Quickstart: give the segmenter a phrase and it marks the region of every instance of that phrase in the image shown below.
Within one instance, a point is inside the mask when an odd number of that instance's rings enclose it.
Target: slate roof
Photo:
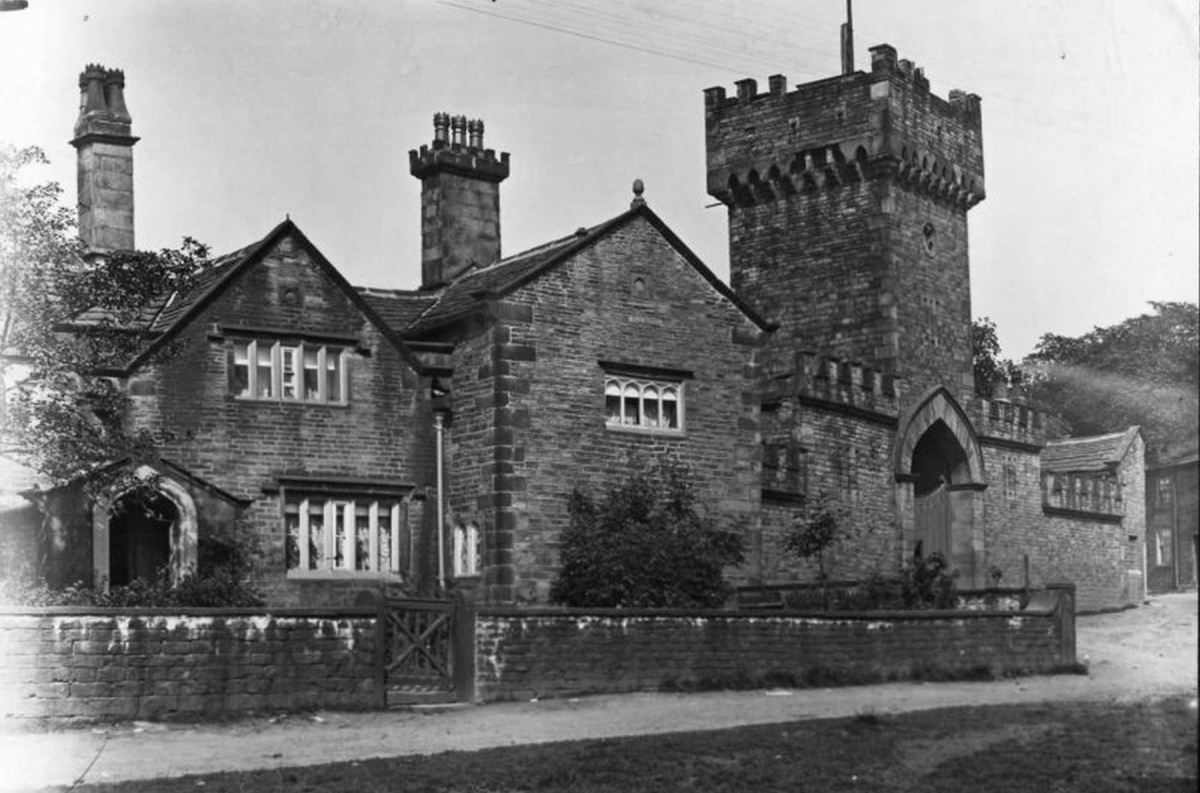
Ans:
[[[435,293],[406,290],[391,290],[360,286],[355,287],[366,301],[392,329],[400,330],[410,325],[439,299]]]
[[[507,293],[568,259],[576,253],[594,244],[610,232],[637,217],[643,217],[658,229],[672,246],[718,291],[733,302],[747,317],[764,329],[774,327],[765,321],[713,274],[645,204],[639,204],[611,219],[501,260],[487,267],[475,269],[463,275],[440,291],[435,302],[410,324],[401,329],[406,338],[421,336],[473,313],[486,297]]]
[[[175,292],[149,302],[141,314],[138,326],[130,329],[144,332],[148,338],[147,344],[125,368],[131,371],[183,327],[240,272],[255,262],[285,236],[291,234],[307,249],[315,263],[337,284],[415,369],[420,370],[421,365],[397,334],[394,325],[379,313],[377,306],[387,305],[391,315],[400,320],[417,315],[418,311],[405,312],[382,300],[372,300],[346,282],[344,278],[291,220],[285,220],[258,241],[215,259],[186,292]],[[98,311],[85,311],[74,319],[71,324],[86,325],[101,321],[104,315]]]
[[[1140,431],[1139,426],[1133,426],[1125,431],[1095,436],[1049,441],[1041,453],[1041,466],[1043,471],[1061,473],[1109,471],[1120,463]]]
[[[244,260],[262,244],[263,239],[213,260],[208,268],[198,275],[191,288],[186,293],[174,292],[157,297],[142,308],[135,329],[150,333],[158,333],[168,329],[185,314],[192,306],[217,285]],[[71,325],[84,326],[97,324],[112,315],[105,311],[93,308],[80,313],[71,321]]]

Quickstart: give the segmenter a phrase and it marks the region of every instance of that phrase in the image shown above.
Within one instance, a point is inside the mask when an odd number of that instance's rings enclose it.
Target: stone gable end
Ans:
[[[567,497],[575,487],[599,493],[638,456],[671,455],[690,466],[703,507],[727,528],[743,532],[751,542],[757,529],[759,448],[757,443],[758,401],[755,339],[762,333],[733,302],[716,290],[650,222],[638,217],[496,301],[488,348],[473,342],[460,345],[460,355],[485,358],[476,366],[456,362],[456,390],[463,413],[456,412],[455,480],[474,483],[476,496],[460,490],[455,502],[463,519],[477,522],[483,530],[491,600],[545,601],[558,567],[558,535],[567,524]],[[606,412],[606,384],[615,379],[623,383],[679,388],[682,406],[676,427],[614,426]]]
[[[284,534],[281,494],[273,487],[281,476],[360,481],[372,480],[412,486],[416,494],[434,482],[433,438],[428,379],[420,376],[334,279],[330,277],[296,235],[287,235],[233,278],[176,336],[173,356],[144,366],[131,376],[135,421],[164,435],[163,456],[194,475],[248,502],[242,521],[257,537],[262,558],[255,575],[273,603],[323,603],[327,598],[315,595],[320,583],[285,581]],[[331,402],[238,397],[231,379],[235,344],[249,340],[265,345],[324,347],[329,355],[344,350],[344,398]],[[421,519],[421,508],[415,506],[407,512],[410,524]]]

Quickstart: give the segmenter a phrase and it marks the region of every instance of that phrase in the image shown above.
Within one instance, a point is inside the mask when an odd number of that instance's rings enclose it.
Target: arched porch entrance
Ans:
[[[984,513],[982,492],[986,487],[981,451],[973,429],[959,405],[945,389],[939,388],[929,393],[905,423],[896,448],[896,491],[906,557],[941,553],[959,574],[959,587],[970,588],[981,587],[984,552]]]
[[[128,584],[138,578],[153,579],[162,568],[167,567],[173,582],[177,582],[197,564],[198,538],[197,511],[190,493],[175,480],[161,475],[144,465],[134,475],[148,484],[153,479],[153,486],[137,486],[96,502],[92,511],[93,566],[96,586],[103,588]]]

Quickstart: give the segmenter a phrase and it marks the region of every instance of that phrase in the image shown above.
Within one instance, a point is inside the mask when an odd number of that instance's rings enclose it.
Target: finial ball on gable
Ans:
[[[643,182],[640,178],[634,180],[632,187],[633,192],[635,196],[631,203],[631,206],[638,206],[644,204],[645,200],[642,196],[645,188]]]

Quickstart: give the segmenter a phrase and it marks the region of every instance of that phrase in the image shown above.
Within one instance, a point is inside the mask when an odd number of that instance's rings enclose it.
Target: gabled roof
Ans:
[[[1124,431],[1102,435],[1049,441],[1041,453],[1041,466],[1043,471],[1059,473],[1092,472],[1111,470],[1120,464],[1134,440],[1140,432],[1140,427],[1133,426]]]
[[[732,302],[747,318],[764,330],[772,330],[775,326],[763,319],[705,266],[702,262],[646,204],[639,204],[613,218],[575,233],[503,259],[490,266],[469,271],[441,290],[432,304],[402,331],[405,337],[417,337],[464,318],[479,310],[487,299],[502,296],[547,272],[637,218],[643,218],[656,228],[668,243],[717,291]]]
[[[161,457],[153,462],[136,463],[130,458],[119,459],[96,468],[69,481],[45,487],[39,481],[20,491],[20,495],[31,502],[53,493],[76,487],[89,480],[110,475],[124,468],[135,467],[143,465],[154,470],[156,474],[175,479],[207,492],[211,495],[238,507],[245,507],[252,503],[250,499],[235,495],[193,473],[181,465]]]
[[[175,292],[150,302],[142,314],[142,326],[130,329],[144,332],[151,339],[137,356],[124,367],[125,372],[131,371],[144,362],[182,329],[229,286],[243,272],[261,260],[283,238],[290,235],[306,250],[313,261],[348,297],[415,370],[421,371],[421,364],[406,347],[394,328],[358,290],[351,286],[341,274],[308,239],[289,218],[278,225],[261,240],[218,258],[197,279],[187,293]],[[103,317],[103,312],[93,311],[80,314],[72,324],[85,325],[97,322]]]

